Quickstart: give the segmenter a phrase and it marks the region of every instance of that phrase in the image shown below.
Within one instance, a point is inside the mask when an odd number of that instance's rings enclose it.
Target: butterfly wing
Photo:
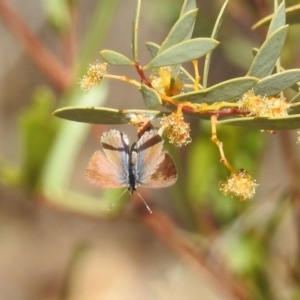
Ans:
[[[111,130],[106,132],[102,135],[101,140],[102,145],[104,154],[111,163],[113,165],[121,172],[127,175],[129,164],[129,141],[127,135],[116,130]]]
[[[163,149],[163,141],[161,137],[157,133],[157,131],[149,131],[151,132],[146,132],[142,135],[137,144],[137,164],[136,168],[137,172],[137,184],[149,188],[160,188],[167,187],[174,184],[178,178],[177,173],[175,165],[172,159]]]
[[[128,185],[129,152],[128,139],[126,135],[116,130],[112,130],[108,132],[105,132],[101,138],[101,141],[104,154],[100,151],[95,152],[91,159],[89,163],[85,174],[86,178],[90,183],[94,184],[103,188],[116,188],[123,187]]]
[[[120,174],[120,170],[108,160],[106,156],[100,151],[96,151],[93,155],[90,160],[86,171],[85,176],[88,182],[102,188],[117,188],[127,186],[126,176],[125,178]]]

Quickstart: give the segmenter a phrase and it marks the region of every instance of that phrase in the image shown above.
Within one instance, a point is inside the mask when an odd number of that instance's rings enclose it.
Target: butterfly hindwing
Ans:
[[[137,184],[144,187],[151,188],[161,188],[166,187],[172,185],[176,182],[177,178],[177,173],[175,165],[172,159],[163,149],[163,140],[157,133],[157,131],[153,131],[145,132],[141,137],[137,144],[137,180]]]

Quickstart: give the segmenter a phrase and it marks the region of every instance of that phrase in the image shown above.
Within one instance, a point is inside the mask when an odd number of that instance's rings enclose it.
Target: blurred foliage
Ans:
[[[297,221],[300,217],[298,184],[293,183],[283,193],[269,195],[246,202],[240,202],[233,198],[221,194],[217,187],[220,180],[228,176],[227,170],[219,165],[220,156],[218,148],[211,143],[211,128],[208,115],[187,110],[184,117],[191,116],[192,143],[179,150],[170,149],[178,167],[179,179],[176,185],[170,189],[170,197],[165,196],[166,200],[170,199],[182,227],[208,241],[200,250],[211,255],[222,265],[224,260],[229,271],[247,291],[248,299],[269,299],[282,300],[280,291],[288,281],[290,299],[299,299],[300,291],[299,230]],[[157,23],[166,17],[170,30],[164,43],[160,46],[156,44],[146,44],[152,56],[143,71],[171,64],[177,65],[177,69],[183,63],[200,57],[200,70],[205,70],[204,57],[214,48],[209,74],[202,73],[201,79],[213,86],[200,86],[198,90],[170,97],[172,101],[188,101],[192,104],[215,105],[217,98],[234,104],[242,94],[253,87],[259,89],[261,94],[273,95],[285,91],[288,101],[294,97],[299,102],[299,73],[299,68],[293,74],[287,69],[299,64],[299,5],[295,2],[287,2],[286,9],[283,4],[272,13],[273,2],[267,1],[263,7],[255,2],[231,0],[223,14],[219,15],[221,8],[219,1],[200,3],[200,16],[190,12],[195,9],[196,1],[182,1],[187,5],[192,5],[178,17],[181,8],[177,2],[170,1],[144,4],[151,8],[146,22],[157,28]],[[105,191],[100,198],[83,194],[69,187],[79,152],[84,146],[91,124],[125,124],[130,122],[132,116],[141,112],[151,119],[161,117],[163,113],[157,108],[168,98],[162,98],[146,84],[140,86],[142,100],[149,109],[120,111],[103,107],[108,86],[95,87],[85,95],[76,87],[77,75],[74,75],[72,86],[57,94],[55,86],[37,87],[32,96],[32,104],[19,115],[20,151],[23,160],[20,166],[13,166],[2,156],[0,163],[0,179],[3,184],[22,188],[36,195],[40,194],[49,202],[60,208],[104,218],[121,216],[127,203],[125,197],[117,201],[113,209],[108,211],[108,207],[118,198],[119,191]],[[218,126],[218,137],[223,141],[227,159],[252,174],[260,174],[262,155],[265,151],[267,132],[261,133],[258,129],[294,129],[300,127],[298,111],[296,104],[285,118],[260,118],[237,115],[224,118],[219,124],[237,126]],[[78,45],[80,49],[69,73],[77,72],[81,75],[101,45],[113,20],[118,1],[97,1],[90,24],[83,39]],[[44,1],[50,24],[58,36],[72,34],[74,20],[72,16],[78,5],[78,1],[49,1]],[[135,66],[134,60],[114,51],[106,50],[100,53],[106,63]],[[294,238],[297,244],[296,250],[289,246],[280,230],[288,217],[293,220]],[[247,31],[260,17],[271,15],[257,24],[268,25],[273,17],[272,29],[266,34],[266,26],[254,32]],[[196,80],[188,67],[182,70],[190,84],[194,84]],[[83,122],[77,123],[57,119],[50,114],[55,107],[61,107],[54,112],[58,117]],[[296,183],[300,182],[297,163],[293,160],[296,170],[292,175]],[[223,23],[217,34],[208,39],[215,26]],[[178,39],[178,26],[174,35],[171,24],[177,24],[182,31]],[[274,275],[282,280],[282,285],[274,286]],[[285,15],[288,23],[291,18],[294,25],[287,30]],[[138,55],[137,45],[133,43],[133,56]],[[280,270],[276,263],[281,262],[284,267]],[[133,31],[133,41],[137,40],[136,31]],[[233,12],[237,6],[242,14]],[[252,56],[252,47],[260,47],[254,51]],[[215,24],[218,14],[221,19]],[[138,24],[143,27],[143,18]],[[279,81],[276,72],[282,76]],[[194,35],[189,31],[194,28]],[[289,148],[289,143],[282,148]],[[282,155],[281,160],[288,159]]]

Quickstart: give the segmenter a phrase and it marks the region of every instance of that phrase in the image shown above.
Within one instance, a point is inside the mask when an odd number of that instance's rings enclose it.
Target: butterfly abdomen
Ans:
[[[138,177],[137,170],[137,148],[136,143],[134,143],[131,148],[129,159],[128,178],[128,189],[130,193],[132,193],[136,190],[137,186],[137,175]]]

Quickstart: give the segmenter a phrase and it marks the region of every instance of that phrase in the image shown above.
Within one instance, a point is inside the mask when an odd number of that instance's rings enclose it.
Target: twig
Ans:
[[[8,1],[4,0],[0,0],[0,15],[3,21],[10,30],[14,33],[18,40],[22,43],[24,47],[27,52],[31,57],[36,64],[44,73],[55,86],[58,90],[62,91],[69,87],[72,83],[72,79],[71,72],[67,69],[54,57],[34,34],[27,25],[25,21],[21,17],[14,9]]]
[[[186,258],[190,263],[194,267],[210,282],[223,296],[228,295],[229,299],[233,297],[238,300],[246,300],[248,297],[242,287],[236,283],[226,274],[224,269],[220,270],[212,270],[208,264],[204,256],[200,252],[178,229],[171,219],[161,211],[154,208],[152,214],[147,213],[141,213],[141,221],[159,238],[173,249],[177,253],[181,256]]]

